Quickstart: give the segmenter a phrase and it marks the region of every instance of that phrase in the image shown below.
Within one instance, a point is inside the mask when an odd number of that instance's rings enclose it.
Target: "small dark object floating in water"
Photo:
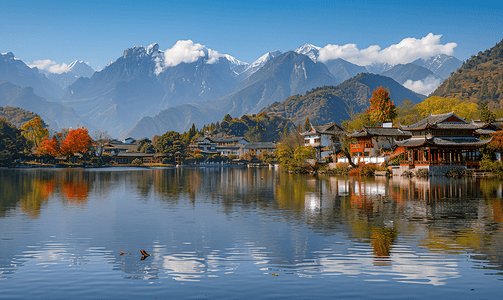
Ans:
[[[143,256],[142,255],[141,260],[145,260],[146,258],[150,256],[150,254],[149,254],[144,250],[140,250],[140,251]]]

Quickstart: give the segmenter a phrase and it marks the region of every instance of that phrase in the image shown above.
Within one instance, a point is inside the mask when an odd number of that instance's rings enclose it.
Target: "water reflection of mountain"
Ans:
[[[32,170],[0,170],[1,186],[0,225],[4,231],[0,248],[0,268],[7,274],[23,267],[27,260],[59,260],[71,257],[73,264],[88,264],[98,258],[124,274],[124,278],[194,280],[210,275],[220,276],[234,272],[242,261],[251,261],[269,268],[290,269],[300,273],[346,274],[363,273],[369,268],[389,267],[410,280],[429,280],[428,275],[444,273],[448,265],[434,260],[410,259],[410,253],[444,253],[450,255],[477,253],[476,259],[486,260],[496,269],[503,270],[501,242],[503,215],[500,182],[487,181],[435,179],[429,180],[395,178],[391,179],[367,179],[303,176],[266,169],[214,168],[180,168],[176,169]],[[406,271],[413,263],[419,269],[424,268],[424,273],[412,275]],[[16,215],[39,220],[35,223],[14,221]],[[139,249],[145,249],[153,255],[140,262]],[[438,279],[431,279],[432,284],[440,284]],[[64,218],[51,220],[60,213]],[[121,250],[132,254],[120,256]],[[18,223],[26,227],[20,231]]]

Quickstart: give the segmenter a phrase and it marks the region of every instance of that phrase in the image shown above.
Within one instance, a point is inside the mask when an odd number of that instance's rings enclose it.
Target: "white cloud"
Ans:
[[[58,64],[54,61],[52,61],[48,59],[44,60],[35,60],[32,64],[28,64],[29,67],[32,68],[36,67],[40,70],[49,73],[61,74],[71,71],[66,63],[60,64]]]
[[[219,58],[223,56],[216,51],[210,49],[198,43],[194,43],[193,41],[189,40],[184,41],[180,40],[171,48],[166,50],[163,57],[157,57],[155,61],[156,61],[156,74],[158,74],[164,70],[165,68],[175,66],[181,63],[191,63],[197,61],[201,57],[207,57],[206,64],[212,64],[217,62]]]
[[[416,81],[408,80],[403,84],[405,87],[413,91],[424,95],[428,95],[434,91],[442,82],[442,79],[438,78],[438,79],[430,75],[424,79],[424,81],[420,80]]]
[[[374,63],[387,63],[391,65],[409,63],[420,58],[426,59],[441,54],[452,55],[455,47],[457,47],[456,43],[441,44],[440,39],[443,35],[435,35],[431,33],[421,39],[411,38],[406,38],[397,44],[392,45],[382,50],[378,45],[373,45],[363,50],[358,49],[356,44],[347,44],[342,46],[336,45],[327,45],[319,50],[319,61],[324,62],[331,59],[341,58],[357,65],[364,66]]]

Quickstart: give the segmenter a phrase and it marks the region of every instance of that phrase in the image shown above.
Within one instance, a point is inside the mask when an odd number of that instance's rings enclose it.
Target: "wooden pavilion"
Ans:
[[[478,139],[477,131],[481,126],[466,122],[452,112],[445,114],[431,115],[415,124],[408,126],[401,126],[402,131],[407,131],[411,133],[411,138],[403,141],[397,142],[397,146],[404,147],[404,159],[399,165],[406,166],[410,169],[417,166],[429,169],[430,173],[442,173],[447,168],[440,168],[432,169],[432,167],[439,166],[461,166],[465,168],[478,168],[479,162],[479,155],[478,148],[491,141]]]

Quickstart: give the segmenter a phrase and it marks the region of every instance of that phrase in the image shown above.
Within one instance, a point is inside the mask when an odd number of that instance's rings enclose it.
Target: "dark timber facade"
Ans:
[[[452,113],[432,115],[410,126],[401,126],[402,131],[407,131],[411,133],[411,138],[397,143],[397,146],[404,147],[404,159],[399,165],[412,169],[417,167],[428,169],[432,174],[443,173],[450,167],[434,168],[436,166],[452,166],[468,168],[478,168],[479,162],[479,155],[478,148],[491,140],[482,140],[478,139],[477,131],[481,126],[469,123]]]

